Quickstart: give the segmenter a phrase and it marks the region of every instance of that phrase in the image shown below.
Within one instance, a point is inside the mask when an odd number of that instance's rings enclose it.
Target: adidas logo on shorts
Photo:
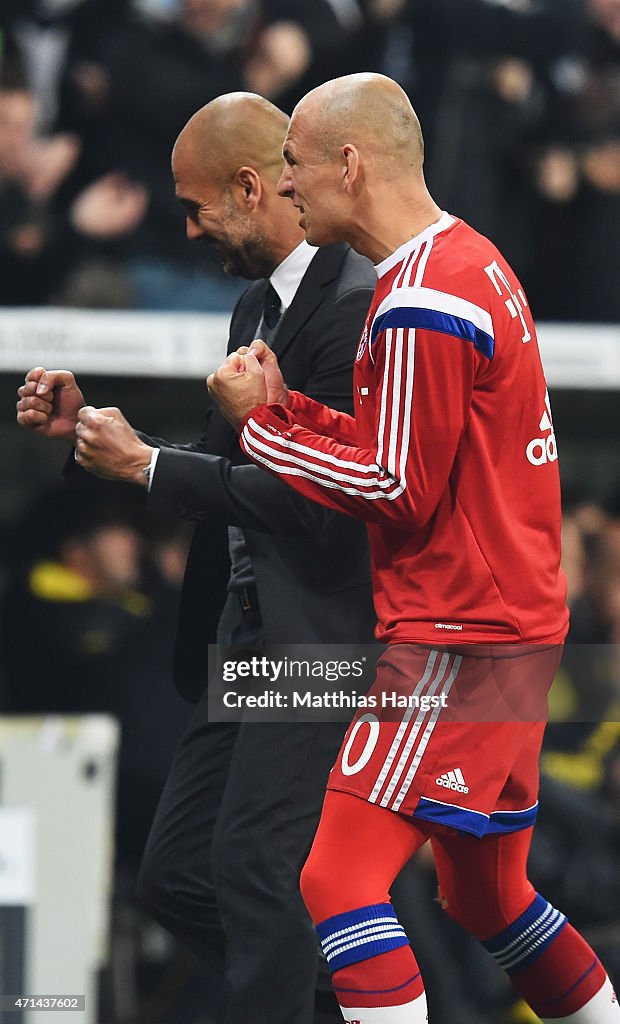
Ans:
[[[458,792],[469,794],[469,788],[466,784],[461,770],[457,768],[442,774],[436,780],[436,784],[445,788]]]

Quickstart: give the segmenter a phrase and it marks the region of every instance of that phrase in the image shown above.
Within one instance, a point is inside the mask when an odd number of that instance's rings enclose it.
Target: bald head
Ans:
[[[172,155],[172,167],[177,198],[186,211],[186,232],[188,239],[213,244],[226,272],[252,279],[268,276],[304,238],[294,210],[280,199],[276,191],[283,164],[282,148],[288,127],[288,117],[270,102],[255,94],[238,92],[219,96],[195,113],[178,137]]]
[[[405,92],[395,81],[383,75],[371,73],[361,73],[338,78],[316,88],[300,101],[293,114],[293,121],[300,116],[316,125],[317,139],[327,159],[345,144],[354,145],[370,159],[381,158],[383,176],[392,168],[395,173],[421,171],[423,160],[423,140],[419,121]]]
[[[311,244],[322,245],[342,241],[348,242],[360,253],[379,263],[405,241],[439,219],[441,212],[428,192],[423,173],[423,141],[419,122],[406,94],[396,82],[382,75],[365,73],[347,76],[325,83],[305,96],[294,110],[283,148],[285,163],[278,186],[279,195],[290,198],[300,213],[299,223]]]
[[[251,93],[237,92],[217,97],[195,113],[180,134],[173,150],[173,165],[177,158],[188,156],[196,166],[202,166],[215,184],[223,186],[230,182],[241,166],[249,166],[277,181],[282,163],[282,146],[288,127],[288,118],[284,113],[263,97]]]

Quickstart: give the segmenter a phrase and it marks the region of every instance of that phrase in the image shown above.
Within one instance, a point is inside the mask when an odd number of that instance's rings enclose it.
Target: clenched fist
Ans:
[[[78,414],[85,403],[83,394],[77,385],[74,375],[68,370],[47,370],[42,367],[35,367],[27,373],[24,384],[18,389],[17,422],[20,426],[44,437],[63,440],[73,443]]]
[[[239,429],[252,409],[263,403],[274,403],[287,404],[287,389],[282,376],[276,356],[263,341],[256,340],[249,347],[241,347],[237,352],[230,355],[222,366],[208,378],[207,383],[210,392],[217,402],[222,413],[236,429]]]
[[[85,406],[80,410],[76,432],[76,461],[85,469],[94,475],[102,478],[120,480],[146,486],[147,480],[144,469],[149,466],[153,449],[142,441],[118,408],[108,408],[96,409],[90,406]]]

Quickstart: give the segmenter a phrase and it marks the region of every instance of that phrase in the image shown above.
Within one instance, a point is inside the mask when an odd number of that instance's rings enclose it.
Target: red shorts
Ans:
[[[367,695],[367,708],[360,708],[347,731],[327,788],[351,793],[395,812],[450,826],[478,836],[530,827],[537,816],[538,762],[547,713],[547,695],[560,661],[562,647],[537,645],[433,648],[413,643],[389,646],[378,663],[376,678]]]

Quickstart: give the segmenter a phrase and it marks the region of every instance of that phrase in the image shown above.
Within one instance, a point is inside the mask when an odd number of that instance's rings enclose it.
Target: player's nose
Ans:
[[[287,197],[292,196],[294,190],[289,166],[285,164],[276,187],[279,195],[283,197]]]
[[[188,217],[186,220],[186,237],[190,240],[194,240],[203,236],[203,229],[192,218]]]

